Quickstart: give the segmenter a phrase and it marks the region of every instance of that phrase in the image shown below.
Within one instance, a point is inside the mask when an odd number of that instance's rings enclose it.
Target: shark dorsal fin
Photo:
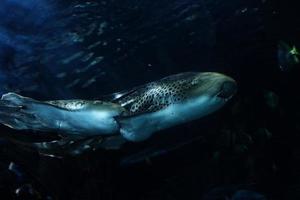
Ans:
[[[115,103],[128,96],[135,92],[141,88],[145,86],[144,85],[140,85],[142,86],[139,86],[129,89],[122,90],[118,92],[113,93],[105,95],[103,95],[96,99],[99,99],[103,101],[108,101],[114,103]]]

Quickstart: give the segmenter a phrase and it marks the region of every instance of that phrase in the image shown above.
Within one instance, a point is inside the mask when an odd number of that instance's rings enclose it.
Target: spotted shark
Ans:
[[[40,101],[13,93],[8,93],[3,95],[0,101],[0,123],[13,129],[22,130],[32,130],[56,132],[65,137],[92,138],[102,137],[107,138],[120,136],[127,141],[137,142],[145,140],[152,136],[156,132],[194,120],[201,118],[216,111],[226,104],[227,101],[233,97],[237,90],[237,85],[235,80],[230,77],[220,73],[212,72],[187,72],[169,76],[128,90],[115,93],[108,95],[101,100],[62,100]]]

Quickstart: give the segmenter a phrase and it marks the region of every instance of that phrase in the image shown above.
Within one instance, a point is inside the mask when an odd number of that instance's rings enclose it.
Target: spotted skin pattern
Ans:
[[[195,85],[194,81],[197,73],[189,72],[175,75],[164,78],[158,81],[149,83],[140,87],[117,99],[113,102],[121,105],[129,111],[128,116],[130,116],[153,112],[163,109],[172,104],[181,102],[187,98],[187,91]]]

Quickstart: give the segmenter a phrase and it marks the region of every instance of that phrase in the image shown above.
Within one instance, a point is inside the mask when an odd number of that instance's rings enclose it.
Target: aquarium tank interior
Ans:
[[[223,200],[300,200],[300,193],[300,26],[299,3],[295,0],[129,0],[0,0],[0,199],[7,200]]]

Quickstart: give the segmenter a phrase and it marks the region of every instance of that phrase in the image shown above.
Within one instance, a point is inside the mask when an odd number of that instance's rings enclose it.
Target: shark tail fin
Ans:
[[[52,126],[48,124],[49,120],[43,116],[47,116],[47,111],[51,105],[48,105],[40,101],[35,100],[27,97],[24,97],[15,93],[7,93],[2,96],[0,102],[0,123],[11,128],[19,130],[24,130],[28,129],[42,131],[47,131],[51,130]],[[53,121],[52,124],[53,125]]]

